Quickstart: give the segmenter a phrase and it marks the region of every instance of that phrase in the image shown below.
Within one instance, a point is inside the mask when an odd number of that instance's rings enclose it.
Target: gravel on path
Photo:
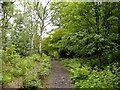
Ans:
[[[74,87],[71,81],[70,80],[68,73],[69,72],[65,69],[64,68],[59,62],[60,61],[54,60],[53,60],[51,64],[53,65],[51,67],[49,79],[45,82],[45,86],[48,88],[66,88],[67,89],[74,88]]]

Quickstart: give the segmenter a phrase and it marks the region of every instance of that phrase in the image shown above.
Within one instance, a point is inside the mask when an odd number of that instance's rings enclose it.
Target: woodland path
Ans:
[[[45,86],[48,88],[65,88],[65,90],[67,89],[68,90],[71,88],[75,88],[74,87],[69,78],[68,71],[65,69],[64,68],[59,62],[60,61],[54,60],[53,60],[51,64],[52,64],[52,67],[51,67],[49,79],[45,82]]]

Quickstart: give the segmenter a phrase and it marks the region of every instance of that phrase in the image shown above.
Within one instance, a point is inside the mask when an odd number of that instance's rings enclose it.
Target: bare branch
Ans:
[[[43,27],[45,28],[52,22],[50,21]]]
[[[42,17],[39,12],[38,8],[39,2],[37,2],[36,8],[38,17],[42,20]]]
[[[45,7],[44,8],[45,11],[48,5],[51,1],[52,0],[48,1]]]
[[[59,2],[55,4],[51,9],[50,11],[49,9],[49,12],[47,14],[44,18],[44,21],[48,16],[48,15],[52,13],[51,10],[55,8],[55,6],[56,6],[61,3]],[[47,9],[46,10],[47,12]]]

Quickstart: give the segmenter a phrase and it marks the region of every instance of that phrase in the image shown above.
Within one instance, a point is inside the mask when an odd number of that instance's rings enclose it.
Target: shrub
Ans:
[[[88,78],[87,76],[84,80],[80,80],[76,82],[75,83],[76,86],[82,88],[113,88],[113,78],[116,76],[113,74],[112,73],[108,68],[108,70],[104,70],[99,72],[97,70],[93,70],[91,74],[88,74]]]
[[[42,88],[42,82],[40,78],[39,80],[38,72],[37,72],[34,70],[30,71],[25,74],[25,79],[23,81],[23,87],[26,88],[34,88],[32,87],[38,88]]]
[[[3,75],[2,79],[2,83],[5,85],[9,84],[11,81],[15,81],[13,79],[21,78],[22,76],[23,87],[28,88],[36,87],[37,88],[41,88],[42,86],[42,82],[43,76],[45,80],[45,77],[49,74],[50,64],[50,57],[49,57],[45,55],[44,54],[42,58],[39,54],[35,54],[27,57],[21,58],[20,57],[14,58],[16,57],[12,58],[10,59],[12,60],[6,60],[8,59],[3,60],[3,65],[2,63],[3,68],[2,71]],[[10,56],[8,53],[9,57],[11,57],[12,53]]]
[[[12,74],[8,72],[4,72],[3,74],[2,72],[2,83],[5,84],[9,83],[12,79]]]
[[[98,68],[97,66],[93,68],[93,67],[90,66],[93,65],[93,59],[91,64],[89,61],[88,63],[84,63],[83,60],[84,59],[77,59],[73,58],[75,59],[63,59],[61,62],[67,69],[70,73],[70,77],[73,82],[77,88],[112,88],[110,89],[114,88],[112,89],[116,88],[120,88],[119,85],[120,87],[120,68],[118,64],[119,63],[114,63],[111,65],[105,67],[105,65],[103,70]]]
[[[31,89],[32,90],[32,87],[33,89],[34,90],[38,88],[43,88],[42,83],[41,85],[41,80],[24,80],[23,83],[23,87],[29,89]]]

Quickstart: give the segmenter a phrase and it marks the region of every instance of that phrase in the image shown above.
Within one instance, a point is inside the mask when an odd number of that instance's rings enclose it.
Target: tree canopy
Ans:
[[[115,60],[119,60],[120,44],[119,35],[120,37],[119,28],[119,9],[120,5],[119,3],[105,2],[100,3],[96,2],[88,3],[89,2],[84,3],[80,2],[78,3],[72,2],[74,3],[68,2],[61,2],[53,9],[54,13],[52,13],[52,19],[53,25],[58,26],[55,33],[51,34],[50,36],[45,39],[44,43],[48,43],[48,45],[47,50],[45,47],[44,50],[50,52],[49,50],[50,49],[54,50],[58,52],[60,57],[72,57],[70,58],[77,57],[85,57],[90,58],[88,57],[93,57],[98,59],[100,64],[109,63]],[[51,6],[55,4],[56,3],[52,3]]]

